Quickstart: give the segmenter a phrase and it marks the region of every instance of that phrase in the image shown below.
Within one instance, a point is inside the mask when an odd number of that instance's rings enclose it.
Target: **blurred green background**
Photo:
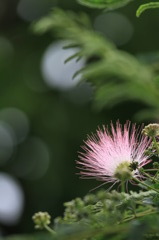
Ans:
[[[158,51],[159,36],[158,29],[158,11],[154,9],[153,14],[148,11],[139,20],[135,16],[135,12],[138,5],[136,1],[119,10],[108,13],[97,10],[91,10],[81,6],[74,0],[0,0],[0,119],[0,234],[24,233],[34,231],[31,216],[38,211],[47,211],[54,217],[63,214],[63,203],[77,197],[82,196],[100,183],[94,181],[80,180],[78,176],[75,161],[78,157],[78,152],[86,136],[104,124],[109,124],[111,120],[124,122],[128,119],[134,121],[136,112],[146,106],[142,103],[135,101],[121,103],[112,108],[106,108],[100,112],[94,108],[92,102],[94,88],[87,83],[79,83],[79,79],[72,80],[71,76],[86,63],[82,60],[78,64],[72,61],[64,65],[63,61],[72,54],[72,50],[62,50],[63,43],[49,34],[38,36],[31,30],[31,23],[47,14],[55,7],[77,11],[86,11],[90,17],[95,30],[101,32],[116,44],[118,48],[129,52],[135,55]]]

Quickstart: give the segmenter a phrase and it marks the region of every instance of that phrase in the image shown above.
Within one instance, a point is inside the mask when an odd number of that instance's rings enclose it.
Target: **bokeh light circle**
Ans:
[[[24,195],[21,187],[17,181],[14,178],[7,174],[0,172],[0,222],[6,225],[13,225],[17,223],[17,222],[20,218],[23,211],[24,203]]]
[[[61,41],[60,41],[50,45],[46,50],[43,57],[42,62],[41,69],[42,67],[42,73],[45,81],[47,85],[56,89],[63,90],[67,90],[72,88],[75,87],[80,80],[80,76],[75,77],[77,78],[72,79],[73,75],[79,70],[85,66],[85,62],[84,59],[79,60],[78,62],[74,59],[66,63],[64,63],[67,58],[77,53],[78,49],[72,48],[74,49],[63,49],[64,46],[68,44],[68,43]]]
[[[27,179],[33,180],[41,178],[47,172],[49,165],[50,160],[50,156],[48,148],[44,141],[37,137],[29,137],[21,147],[18,152],[18,154],[15,158],[14,163],[12,170],[16,176]]]
[[[13,130],[9,125],[1,121],[0,122],[0,166],[4,164],[7,160],[9,160],[12,154],[14,149],[15,137]]]
[[[32,21],[41,17],[49,13],[50,9],[51,9],[55,6],[56,6],[57,1],[55,0],[20,0],[18,5],[17,8],[17,12],[18,14],[23,20],[28,21]]]
[[[15,144],[22,142],[26,137],[29,131],[30,126],[28,117],[27,116],[24,112],[17,108],[5,108],[0,111],[0,121],[2,121],[6,123],[13,129],[15,137],[16,137],[16,142]]]
[[[112,12],[114,13],[104,13],[98,16],[95,20],[94,25],[95,29],[105,35],[108,39],[112,41],[118,46],[120,46],[126,44],[131,38],[133,34],[133,26],[127,17],[120,13]]]

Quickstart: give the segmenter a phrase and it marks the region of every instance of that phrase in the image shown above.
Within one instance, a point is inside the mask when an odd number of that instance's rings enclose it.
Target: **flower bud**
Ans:
[[[37,229],[41,229],[45,228],[45,226],[49,225],[51,222],[51,216],[46,212],[37,212],[39,213],[35,213],[32,218],[35,225],[36,230]]]
[[[154,162],[153,165],[154,168],[159,169],[159,163],[158,162]]]
[[[159,136],[159,124],[155,123],[151,124],[150,124],[146,126],[145,127],[142,131],[143,134],[147,136],[152,137],[152,138],[155,137]]]
[[[131,179],[132,177],[132,171],[130,170],[130,166],[129,162],[125,162],[127,161],[120,163],[116,169],[114,176],[121,181],[126,181]]]

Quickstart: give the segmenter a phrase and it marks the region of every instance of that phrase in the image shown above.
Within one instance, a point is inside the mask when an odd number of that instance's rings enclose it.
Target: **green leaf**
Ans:
[[[132,1],[133,0],[77,0],[79,3],[88,7],[94,8],[105,9],[114,9],[119,8],[123,6],[128,4],[128,3]]]
[[[143,4],[138,8],[136,12],[136,16],[138,17],[146,10],[154,8],[159,8],[159,2],[151,2],[149,3]]]

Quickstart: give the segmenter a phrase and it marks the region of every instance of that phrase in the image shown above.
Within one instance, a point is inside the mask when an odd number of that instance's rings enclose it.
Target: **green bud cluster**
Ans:
[[[153,165],[153,166],[155,169],[159,169],[159,163],[158,162],[154,162]]]
[[[155,123],[151,124],[150,124],[146,126],[145,127],[142,131],[143,134],[145,135],[153,138],[159,136],[159,124]]]
[[[32,218],[35,225],[35,228],[38,229],[43,229],[51,223],[51,216],[46,212],[37,212],[39,213],[35,213]]]
[[[117,214],[115,206],[119,204],[119,202],[125,198],[125,194],[124,193],[122,194],[116,191],[108,192],[104,191],[100,190],[102,191],[99,191],[95,194],[90,194],[86,195],[83,199],[79,198],[77,198],[71,201],[64,204],[65,208],[64,217],[59,217],[54,220],[54,223],[56,227],[57,227],[62,224],[63,224],[83,223],[85,224],[92,223],[93,226],[94,225],[98,226],[99,219],[103,219],[108,218],[110,214],[118,215]],[[119,216],[120,218],[120,213]]]
[[[145,155],[150,156],[154,156],[158,157],[159,142],[154,141],[156,142],[152,141],[151,145],[145,150]]]
[[[134,192],[127,193],[114,191],[109,192],[102,190],[95,193],[86,195],[83,199],[77,198],[71,201],[64,204],[66,208],[65,207],[64,217],[59,217],[54,220],[54,227],[57,229],[61,229],[61,226],[83,226],[89,227],[93,229],[105,228],[105,225],[110,225],[110,224],[114,225],[117,221],[120,222],[123,220],[125,215],[131,216],[134,214],[134,210],[138,212],[143,211],[143,207],[139,207],[142,202],[146,207],[147,204],[147,209],[151,208],[150,207],[148,203],[152,201],[156,195],[155,191],[138,192],[140,193]],[[90,238],[93,239],[95,238]]]

